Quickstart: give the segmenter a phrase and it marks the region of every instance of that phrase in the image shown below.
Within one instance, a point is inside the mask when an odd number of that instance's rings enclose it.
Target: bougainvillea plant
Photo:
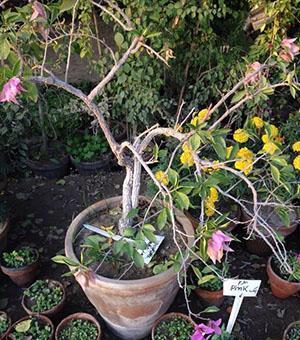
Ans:
[[[181,115],[183,103],[178,111],[174,126],[162,127],[156,124],[130,140],[119,143],[115,140],[102,112],[96,102],[96,97],[113,78],[118,77],[118,71],[126,61],[130,63],[131,57],[145,49],[167,64],[161,53],[150,46],[156,38],[146,30],[142,30],[130,21],[130,13],[126,14],[114,3],[107,1],[101,6],[98,2],[77,0],[52,3],[46,6],[37,1],[18,8],[1,11],[0,49],[2,62],[0,68],[2,90],[0,96],[2,102],[36,100],[37,94],[36,83],[60,88],[79,98],[96,118],[113,153],[126,172],[123,188],[122,216],[119,221],[118,234],[129,234],[135,244],[135,249],[139,249],[141,230],[145,238],[153,241],[156,228],[170,227],[187,247],[187,239],[177,227],[174,206],[184,211],[192,207],[191,198],[199,199],[198,219],[193,246],[186,252],[178,246],[180,264],[178,269],[186,270],[188,255],[205,263],[209,258],[214,262],[221,261],[225,251],[231,251],[229,243],[232,239],[225,230],[230,218],[216,209],[216,202],[223,197],[239,204],[250,217],[247,226],[248,235],[255,234],[265,240],[281,264],[290,272],[284,245],[260,213],[260,206],[265,204],[282,208],[286,211],[293,209],[291,200],[299,195],[297,176],[300,169],[299,156],[292,160],[282,147],[276,127],[258,117],[248,117],[243,128],[233,131],[224,127],[224,123],[234,116],[234,112],[248,102],[268,99],[279,87],[288,87],[293,97],[300,88],[292,62],[299,52],[298,44],[287,36],[267,60],[251,63],[241,75],[241,80],[227,93],[222,95],[219,101],[198,112],[192,111],[186,116]],[[85,93],[68,82],[72,54],[79,50],[73,47],[77,39],[95,34],[89,28],[89,20],[82,21],[82,14],[89,17],[94,6],[110,15],[130,37],[131,42],[123,55],[116,54],[104,42],[100,41],[114,57],[115,65],[104,74],[100,74],[101,80],[89,93]],[[156,185],[157,191],[146,214],[150,211],[150,207],[160,198],[163,202],[155,225],[145,227],[144,223],[133,229],[132,218],[139,205],[142,168]],[[145,157],[145,151],[156,137],[175,140],[175,145],[166,168],[155,174],[149,165],[154,162],[159,148],[154,146],[154,155],[150,160]],[[55,70],[48,60],[49,48],[56,49],[65,62],[64,80],[54,75]],[[128,247],[129,256],[138,266],[143,266],[143,259]],[[245,191],[243,187],[247,190],[247,199],[253,204],[250,211],[243,202]],[[267,197],[260,201],[259,190],[266,186]],[[280,82],[273,83],[271,75],[275,72],[280,74]],[[180,169],[174,169],[173,162],[178,157],[181,164]],[[67,24],[64,18],[66,12],[71,15],[71,23]],[[84,45],[82,40],[79,49],[83,56]],[[289,201],[278,199],[281,195],[288,197]],[[278,187],[281,193],[273,192]]]

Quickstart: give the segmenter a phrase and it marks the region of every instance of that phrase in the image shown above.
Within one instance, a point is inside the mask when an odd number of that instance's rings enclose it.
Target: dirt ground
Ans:
[[[76,174],[72,174],[59,181],[33,178],[15,180],[11,179],[8,185],[7,196],[11,209],[11,216],[12,228],[10,232],[8,245],[10,249],[21,244],[26,244],[39,248],[41,255],[41,268],[39,278],[52,278],[61,280],[67,288],[67,304],[63,311],[54,322],[56,324],[64,317],[72,313],[82,311],[93,314],[100,322],[104,333],[103,340],[117,340],[106,327],[100,316],[87,299],[73,278],[61,278],[62,274],[66,271],[66,267],[51,262],[51,257],[63,252],[65,232],[73,218],[82,210],[89,205],[99,200],[121,194],[121,188],[123,173],[119,172],[100,173],[96,176],[82,177]],[[300,296],[294,296],[284,300],[276,298],[271,294],[267,280],[266,269],[266,258],[253,256],[246,252],[243,242],[234,246],[235,252],[235,258],[232,268],[232,275],[245,279],[262,279],[262,284],[257,298],[245,298],[234,330],[247,340],[277,340],[281,339],[285,327],[291,322],[300,319]],[[22,290],[13,284],[7,277],[0,273],[0,310],[6,310],[14,321],[26,314],[21,306]],[[185,301],[182,293],[180,290],[169,311],[177,311],[186,312]],[[221,308],[221,312],[210,315],[214,318],[222,317],[225,322],[228,318],[227,307],[232,304],[232,298],[226,298]],[[190,297],[193,311],[198,312],[204,309],[203,305],[193,293]],[[297,232],[290,236],[288,240],[289,247],[296,249],[296,241],[300,238],[299,227]]]

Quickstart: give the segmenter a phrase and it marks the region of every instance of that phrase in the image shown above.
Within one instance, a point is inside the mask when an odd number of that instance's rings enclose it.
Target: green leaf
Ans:
[[[202,274],[200,270],[198,270],[200,269],[192,265],[192,268],[194,272],[198,279],[198,280],[202,279]]]
[[[20,322],[15,326],[15,330],[19,333],[24,333],[28,331],[30,329],[32,320],[30,319],[28,319]]]
[[[143,229],[143,231],[146,230],[153,232],[155,232],[155,229],[153,225],[148,223],[149,224],[144,224]]]
[[[280,182],[280,172],[278,168],[271,164],[270,166],[271,168],[271,173],[273,178],[275,182],[279,184]]]
[[[277,164],[278,165],[282,166],[286,166],[288,165],[286,159],[284,157],[280,156],[275,156],[273,157],[272,157],[271,161]]]
[[[220,309],[218,307],[214,306],[210,306],[208,307],[201,312],[202,313],[215,313],[219,311]]]
[[[199,148],[201,144],[201,140],[199,135],[195,133],[189,140],[189,142],[193,150],[195,151]]]
[[[6,60],[10,52],[10,45],[7,39],[1,39],[0,42],[0,60]]]
[[[71,9],[75,6],[76,2],[76,0],[63,0],[60,7],[60,12],[62,12],[67,11]]]
[[[122,240],[118,240],[120,241],[115,241],[113,245],[113,253],[116,255],[118,255],[122,250],[125,244],[126,243]]]
[[[210,281],[211,280],[215,278],[215,275],[211,274],[209,275],[207,275],[203,277],[200,279],[199,278],[198,284],[199,286],[205,284],[205,283]]]
[[[135,230],[133,228],[129,227],[124,229],[123,234],[125,237],[130,237],[134,236]]]
[[[157,240],[155,236],[152,231],[147,230],[143,230],[143,233],[148,240],[154,243],[158,242],[157,241]]]
[[[170,168],[168,171],[168,176],[169,180],[173,186],[176,186],[178,182],[178,177],[179,177],[178,173],[174,170]]]
[[[236,103],[238,102],[245,96],[246,92],[244,89],[243,91],[242,91],[235,93],[233,97],[232,98],[231,103]]]
[[[118,32],[117,32],[114,37],[114,39],[116,43],[119,48],[121,47],[124,41],[124,38],[122,34]]]
[[[284,208],[280,207],[282,208],[276,208],[275,210],[277,214],[280,218],[283,224],[287,227],[291,226],[290,225],[290,215],[288,210]]]
[[[130,210],[127,216],[127,218],[132,218],[138,214],[139,210],[138,208],[133,208],[135,209]]]
[[[181,210],[187,210],[189,208],[190,204],[190,203],[189,199],[187,195],[181,192],[175,192],[175,200],[177,204]]]
[[[61,255],[58,255],[54,257],[53,256],[52,261],[56,262],[54,263],[63,264],[71,266],[78,267],[80,265],[79,262],[74,261],[71,259],[65,256]]]
[[[133,256],[133,260],[136,266],[142,268],[144,265],[144,260],[141,254],[138,254],[140,253],[136,250],[134,250]]]
[[[218,143],[212,143],[212,145],[215,151],[219,157],[223,160],[226,158],[226,149],[222,144]]]
[[[168,218],[167,209],[168,208],[164,208],[160,213],[157,218],[157,226],[159,230],[162,230],[165,226],[167,222],[167,216]]]

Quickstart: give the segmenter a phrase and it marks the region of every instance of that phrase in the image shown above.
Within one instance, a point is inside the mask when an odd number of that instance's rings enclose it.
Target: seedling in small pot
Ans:
[[[62,303],[64,298],[64,291],[62,286],[59,282],[51,280],[38,280],[24,291],[24,295],[22,303],[27,312],[39,313],[46,314]]]
[[[82,319],[77,319],[70,321],[67,325],[60,333],[58,339],[61,340],[96,340],[98,336],[98,330],[96,326],[91,321]]]
[[[285,337],[285,340],[299,340],[300,338],[300,323],[296,324],[294,324],[288,331]]]
[[[3,264],[5,267],[12,268],[19,268],[24,267],[36,261],[38,256],[36,250],[30,247],[23,247],[18,250],[14,250],[11,252],[4,252],[2,256]]]
[[[289,272],[283,267],[275,256],[273,256],[272,261],[272,267],[276,274],[282,278],[284,280],[291,282],[300,282],[300,254],[296,254],[295,252],[291,251],[290,250],[287,254],[287,262],[291,268],[291,272]]]

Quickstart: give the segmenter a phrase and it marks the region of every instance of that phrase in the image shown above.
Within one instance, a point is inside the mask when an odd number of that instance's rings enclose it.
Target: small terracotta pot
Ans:
[[[7,243],[7,238],[8,232],[10,228],[10,222],[8,217],[4,223],[3,228],[1,228],[0,237],[0,255],[6,249]]]
[[[48,339],[49,340],[53,339],[54,333],[54,326],[52,322],[48,317],[42,315],[35,314],[33,317],[39,320],[40,323],[46,325],[50,325],[50,326],[52,330],[50,335]],[[11,339],[10,336],[10,335],[13,331],[14,327],[19,323],[23,321],[28,320],[31,316],[28,316],[24,317],[19,320],[12,325],[9,330],[8,330],[6,339]]]
[[[223,289],[216,291],[211,291],[200,288],[197,288],[194,290],[196,294],[200,299],[204,300],[205,303],[210,306],[211,305],[220,306],[222,303],[224,299],[223,293]]]
[[[151,336],[152,340],[155,340],[155,332],[156,328],[161,321],[164,321],[173,318],[179,317],[187,321],[194,327],[195,327],[195,322],[188,316],[184,314],[175,312],[171,312],[173,313],[169,313],[165,314],[158,319],[154,324],[152,328]]]
[[[271,256],[268,261],[267,269],[267,273],[269,278],[270,286],[271,286],[272,294],[277,297],[282,299],[287,298],[292,295],[300,291],[300,282],[290,282],[279,277],[273,270],[271,264],[272,260]]]
[[[59,336],[61,331],[65,328],[66,328],[67,324],[73,320],[77,320],[79,319],[86,320],[91,322],[97,327],[98,333],[97,340],[100,340],[101,338],[101,328],[99,322],[91,315],[86,313],[82,313],[81,312],[77,313],[70,315],[62,320],[57,327],[56,331],[55,332],[55,340],[59,340],[60,338]]]
[[[5,333],[1,334],[0,335],[0,340],[2,340],[6,339],[6,336],[11,326],[11,319],[7,314],[6,312],[2,311],[0,311],[0,316],[4,315],[4,317],[5,315],[8,321],[8,327]]]
[[[66,297],[66,295],[64,287],[59,281],[52,280],[48,280],[49,282],[49,287],[58,286],[61,290],[63,295],[61,301],[55,306],[48,310],[42,311],[43,312],[38,312],[39,315],[44,315],[49,317],[58,314],[63,308],[65,303]],[[31,309],[33,305],[33,301],[29,297],[24,294],[23,293],[22,301],[22,305],[27,314],[32,315],[36,314],[38,313],[32,311]]]
[[[26,266],[19,268],[12,268],[6,267],[2,264],[1,263],[1,268],[4,274],[5,274],[10,277],[11,280],[17,285],[21,287],[26,287],[30,285],[35,279],[38,273],[39,258],[39,254],[37,250],[35,249],[34,249],[37,255],[37,256],[36,260],[32,263]]]
[[[300,325],[300,320],[293,322],[289,324],[287,328],[285,329],[282,340],[287,340],[287,337],[288,333],[294,326],[299,325]]]

